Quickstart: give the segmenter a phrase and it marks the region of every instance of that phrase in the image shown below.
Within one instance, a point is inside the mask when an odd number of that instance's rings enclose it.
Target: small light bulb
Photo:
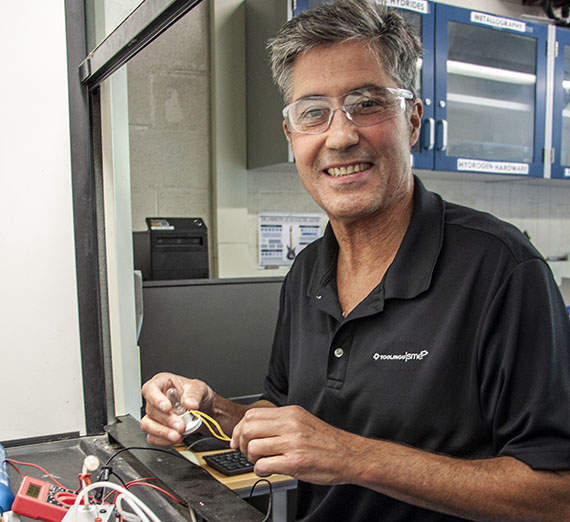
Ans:
[[[84,464],[87,470],[92,471],[96,470],[99,467],[100,463],[99,459],[94,455],[89,455],[84,459]]]
[[[166,395],[170,402],[172,406],[174,413],[178,415],[184,415],[188,410],[182,406],[178,392],[173,386],[166,391]]]
[[[186,428],[182,436],[186,436],[198,430],[202,424],[202,418],[192,414],[181,404],[178,392],[173,386],[166,391],[167,397],[171,403],[174,413],[182,417],[186,424]]]
[[[94,471],[100,466],[100,462],[98,458],[94,455],[90,455],[86,456],[83,462],[82,473],[84,475],[88,473],[90,473]]]

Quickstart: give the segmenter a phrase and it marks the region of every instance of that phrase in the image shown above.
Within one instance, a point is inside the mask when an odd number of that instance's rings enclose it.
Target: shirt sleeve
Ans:
[[[482,412],[493,431],[497,455],[514,457],[526,463],[534,469],[553,470],[570,470],[570,322],[566,308],[547,264],[542,259],[531,259],[518,264],[507,276],[490,303],[484,321],[480,343],[479,369]]]
[[[287,286],[288,277],[286,277],[282,286],[280,296],[280,304],[273,343],[268,372],[265,380],[264,391],[261,398],[269,401],[278,406],[283,406],[287,404],[289,384],[289,352],[288,345],[290,337],[290,314],[289,303],[287,297]]]

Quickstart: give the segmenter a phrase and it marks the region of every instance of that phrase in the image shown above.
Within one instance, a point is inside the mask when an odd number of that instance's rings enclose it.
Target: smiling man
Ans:
[[[203,382],[169,374],[159,374],[143,386],[148,412],[141,422],[150,443],[169,444],[180,440],[184,422],[173,413],[164,391],[174,384],[185,407],[202,410],[216,417],[232,436],[232,446],[246,453],[260,477],[279,472],[299,478],[297,520],[305,522],[499,520],[569,520],[570,512],[570,325],[564,305],[546,263],[519,230],[489,215],[449,203],[425,189],[411,171],[410,150],[419,134],[423,106],[413,93],[420,44],[413,32],[396,13],[368,0],[341,0],[309,11],[288,22],[270,44],[274,77],[285,98],[283,128],[292,148],[302,183],[330,219],[324,237],[305,248],[295,261],[283,285],[277,329],[263,399],[249,406],[239,405],[222,398]]]

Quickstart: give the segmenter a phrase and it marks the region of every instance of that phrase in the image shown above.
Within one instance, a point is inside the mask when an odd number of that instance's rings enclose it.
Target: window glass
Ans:
[[[564,52],[564,61],[565,65],[562,89],[563,89],[562,129],[561,152],[561,164],[566,166],[570,165],[570,45],[566,45]]]
[[[455,156],[524,162],[533,162],[533,156],[536,67],[536,41],[532,38],[496,30],[450,21],[448,26],[449,48],[447,67],[447,105],[448,137],[448,156]]]
[[[411,11],[401,10],[400,13],[407,22],[415,28],[420,38],[423,42],[422,25],[422,15]],[[415,88],[414,93],[418,98],[422,98],[421,71],[422,73],[422,60],[420,59],[417,66],[417,72]],[[420,152],[420,139],[413,145],[412,150],[414,152]]]
[[[143,0],[85,0],[85,9],[87,40],[88,51],[91,51],[112,32],[117,28],[120,24]]]

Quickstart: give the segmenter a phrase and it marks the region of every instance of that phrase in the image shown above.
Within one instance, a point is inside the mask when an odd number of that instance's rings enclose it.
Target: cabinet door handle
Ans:
[[[424,150],[433,150],[435,143],[435,122],[434,118],[427,118],[425,121]]]
[[[438,148],[438,150],[443,152],[447,150],[448,140],[448,124],[447,120],[440,120],[441,127],[442,131],[442,135],[441,144]]]

